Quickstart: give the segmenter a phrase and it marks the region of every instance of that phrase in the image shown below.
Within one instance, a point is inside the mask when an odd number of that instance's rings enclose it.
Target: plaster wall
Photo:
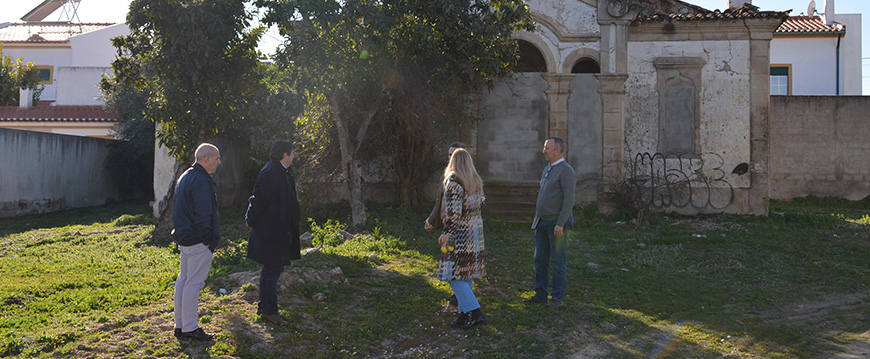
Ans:
[[[101,29],[78,35],[71,37],[69,41],[72,48],[71,61],[71,65],[77,67],[108,67],[115,58],[117,51],[111,43],[111,38],[129,34],[129,29],[126,24],[122,23]]]
[[[719,187],[748,188],[750,184],[749,177],[730,174],[737,164],[750,162],[750,65],[748,41],[733,40],[729,41],[682,41],[678,42],[660,41],[628,42],[628,59],[629,75],[626,85],[625,145],[626,161],[632,161],[637,155],[646,153],[653,154],[659,152],[660,89],[654,60],[661,58],[698,58],[702,60],[701,71],[697,138],[698,152],[687,156],[696,158],[692,162],[692,170],[702,169],[707,176],[722,177],[722,181],[712,186]]]
[[[102,75],[107,74],[110,76],[114,73],[110,67],[58,67],[55,72],[57,81],[56,82],[57,91],[56,102],[57,105],[76,105],[80,106],[91,105],[101,105],[104,103],[99,86]]]
[[[792,95],[836,95],[836,51],[837,37],[797,37],[775,36],[771,42],[770,49],[771,56],[770,64],[791,64]],[[842,87],[845,72],[841,66],[841,85]],[[860,76],[855,78],[860,82]]]
[[[862,63],[862,14],[837,14],[837,20],[846,26],[846,34],[842,39],[841,47],[843,59],[843,82],[842,94],[847,95],[863,95],[863,85],[862,80],[863,76]]]
[[[870,123],[866,119],[866,114],[870,112],[870,97],[860,96],[771,96],[770,119],[770,194],[773,199],[788,199],[808,196],[837,197],[853,200],[860,200],[870,195],[870,163],[865,159],[870,151]]]
[[[536,0],[528,3],[537,24],[535,33],[522,32],[515,34],[515,38],[525,40],[535,45],[541,52],[547,62],[548,73],[570,73],[570,69],[580,57],[590,57],[598,61],[600,35],[599,31],[600,27],[597,21],[597,8],[582,2],[561,0],[555,1],[544,1]]]
[[[533,0],[528,2],[529,8],[538,22],[544,22],[549,26],[554,28],[559,32],[566,35],[597,34],[599,30],[597,18],[597,8],[576,0],[555,0],[549,1]]]
[[[105,167],[109,150],[110,140],[6,129],[0,128],[0,172],[0,218],[12,217],[106,204],[108,200],[119,197],[118,188]]]
[[[578,181],[578,200],[585,203],[593,201],[596,195],[596,190],[601,183],[602,157],[602,107],[599,92],[599,81],[594,74],[577,74],[570,84],[571,92],[568,102],[568,147],[565,159],[574,167]]]

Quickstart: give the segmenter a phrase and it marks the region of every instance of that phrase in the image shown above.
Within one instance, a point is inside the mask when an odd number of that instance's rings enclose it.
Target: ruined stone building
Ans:
[[[568,145],[566,157],[578,173],[578,202],[613,203],[615,193],[649,203],[655,208],[691,213],[717,212],[766,214],[770,188],[767,169],[769,156],[770,44],[775,30],[788,18],[787,12],[761,11],[744,0],[736,1],[725,11],[711,11],[679,0],[532,0],[528,2],[537,26],[535,31],[515,34],[521,48],[521,72],[498,84],[483,98],[480,112],[485,119],[475,132],[464,136],[476,148],[478,168],[486,181],[491,205],[525,211],[533,204],[544,161],[540,151],[547,136],[563,137]]]

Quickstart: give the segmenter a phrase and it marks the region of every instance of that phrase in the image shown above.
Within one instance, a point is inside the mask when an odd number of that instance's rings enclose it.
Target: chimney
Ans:
[[[832,25],[836,21],[835,16],[835,0],[824,0],[824,12],[822,16],[822,21],[827,25]]]
[[[729,8],[740,8],[744,6],[744,4],[750,4],[753,2],[750,0],[728,0],[729,2]]]
[[[25,88],[21,87],[19,91],[20,96],[19,107],[22,108],[28,108],[33,107],[33,90],[29,88]]]

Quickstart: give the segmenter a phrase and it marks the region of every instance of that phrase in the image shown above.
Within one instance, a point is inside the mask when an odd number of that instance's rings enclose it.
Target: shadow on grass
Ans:
[[[0,236],[24,232],[35,229],[61,227],[76,225],[90,225],[96,223],[109,223],[123,215],[139,215],[144,217],[151,218],[151,209],[146,203],[122,203],[79,209],[75,209],[43,214],[20,216],[20,217],[0,219]]]

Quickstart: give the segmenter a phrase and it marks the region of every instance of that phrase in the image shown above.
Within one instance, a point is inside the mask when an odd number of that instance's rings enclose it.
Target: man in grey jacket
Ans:
[[[534,260],[536,268],[534,289],[536,295],[522,301],[527,304],[543,304],[548,303],[549,267],[553,268],[552,292],[549,304],[558,306],[562,304],[566,285],[567,242],[570,230],[573,226],[573,211],[576,176],[574,169],[564,159],[565,141],[557,136],[546,139],[542,153],[549,163],[542,174],[536,205],[536,212],[532,226],[535,231],[535,255]]]

